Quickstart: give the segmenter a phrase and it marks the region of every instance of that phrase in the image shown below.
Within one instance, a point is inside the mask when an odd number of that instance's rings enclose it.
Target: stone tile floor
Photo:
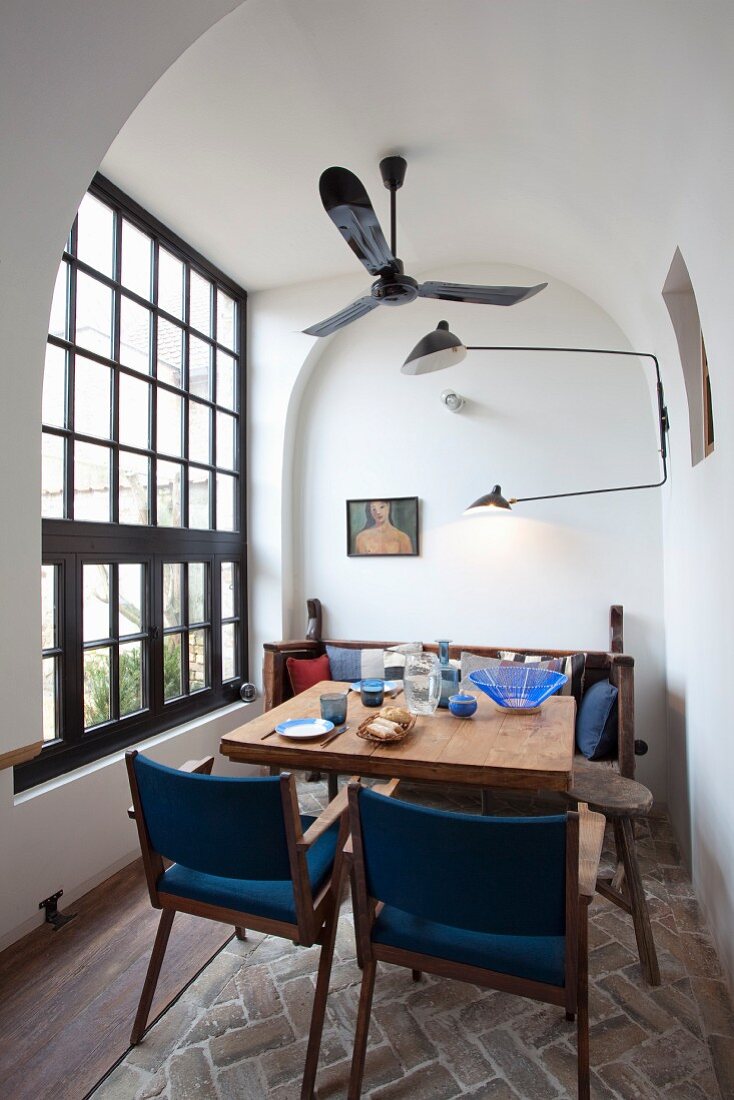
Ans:
[[[734,1097],[734,1012],[712,943],[664,813],[657,813],[639,828],[638,851],[650,907],[662,978],[662,986],[652,989],[642,979],[630,917],[598,896],[590,908],[590,1039],[593,1100],[727,1100]],[[262,1100],[298,1100],[319,948],[306,949],[250,931],[246,942],[231,940],[193,984],[93,1093],[94,1100]],[[426,976],[416,985],[407,970],[383,966],[378,973],[363,1092],[371,1100],[447,1100],[460,1096],[496,1100],[561,1100],[575,1097],[575,1025],[566,1022],[562,1010],[511,996]],[[340,923],[318,1082],[318,1100],[345,1098],[360,976],[355,960],[351,916],[346,903]],[[478,810],[478,798],[457,791],[431,796],[425,789],[403,790],[401,796],[451,809]],[[299,785],[302,812],[317,812],[325,801],[324,784],[303,783]],[[556,808],[536,800],[519,804],[506,799],[496,804],[495,812],[541,812]],[[613,852],[609,836],[604,858],[610,863]]]

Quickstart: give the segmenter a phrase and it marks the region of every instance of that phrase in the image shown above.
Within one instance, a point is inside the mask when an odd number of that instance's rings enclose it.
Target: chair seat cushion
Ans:
[[[374,942],[417,953],[457,962],[560,987],[564,986],[565,940],[564,936],[519,936],[497,935],[469,931],[426,920],[387,905],[382,908],[373,927],[372,938]]]
[[[280,921],[296,923],[294,891],[291,880],[243,880],[210,875],[195,871],[175,863],[158,878],[157,886],[159,891],[180,897]],[[339,826],[338,821],[312,845],[307,855],[307,861],[312,891],[315,895],[325,883],[333,865]],[[306,830],[315,818],[301,814],[302,829]]]

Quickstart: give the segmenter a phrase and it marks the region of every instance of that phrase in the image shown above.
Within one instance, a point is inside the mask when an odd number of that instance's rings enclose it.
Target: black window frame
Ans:
[[[212,299],[211,372],[216,379],[216,347],[237,357],[235,454],[236,478],[234,531],[184,527],[188,517],[183,484],[189,468],[208,464],[190,463],[187,454],[188,416],[183,416],[182,499],[182,527],[156,526],[155,450],[123,445],[122,450],[148,454],[149,526],[118,524],[117,461],[111,461],[111,523],[58,518],[42,520],[43,563],[58,566],[59,602],[59,721],[61,737],[45,743],[38,757],[13,769],[16,794],[239,700],[239,685],[248,679],[248,644],[246,490],[246,291],[102,175],[96,175],[88,191],[117,212],[115,248],[119,254],[123,218],[153,239],[152,287],[156,287],[160,244],[237,301],[236,351],[216,343],[217,310]],[[84,562],[142,562],[147,569],[147,634],[143,647],[143,661],[148,666],[147,709],[84,731],[83,685],[82,567]],[[168,702],[163,701],[163,647],[164,643],[162,578],[164,562],[206,562],[208,570],[209,685]],[[155,334],[159,316],[175,321],[188,333],[191,327],[155,304],[153,291],[148,301],[120,284],[118,263],[110,279],[76,257],[76,218],[62,259],[82,273],[88,272],[113,289],[114,339],[112,360],[79,346],[79,354],[112,368],[116,396],[122,373],[145,379],[145,375],[119,365],[119,306],[122,292],[151,311],[150,354],[156,357]],[[230,561],[237,564],[235,640],[237,676],[222,681],[221,624],[221,564]],[[207,403],[211,408],[209,522],[216,523],[216,473],[234,473],[216,466],[216,387]],[[71,423],[65,429],[43,427],[46,433],[109,447],[111,460],[119,450],[116,400],[114,423],[109,441],[76,434]],[[166,385],[151,371],[150,417],[156,419],[157,392],[161,388],[186,395],[187,391]],[[65,500],[74,493],[72,447],[65,444]],[[71,340],[48,335],[48,343],[63,348],[72,359],[77,347]],[[71,273],[69,313],[73,316],[75,279]],[[67,386],[74,382],[67,363]]]

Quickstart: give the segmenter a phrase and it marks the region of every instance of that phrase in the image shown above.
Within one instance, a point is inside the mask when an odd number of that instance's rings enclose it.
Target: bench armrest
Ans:
[[[599,865],[604,838],[606,820],[603,815],[589,810],[586,803],[578,803],[579,823],[579,893],[581,897],[591,899],[595,892]]]

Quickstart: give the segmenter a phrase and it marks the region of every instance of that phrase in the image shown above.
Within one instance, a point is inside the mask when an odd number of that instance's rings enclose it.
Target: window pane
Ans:
[[[43,742],[52,741],[58,736],[58,710],[57,687],[58,678],[57,673],[57,657],[51,657],[43,659]]]
[[[79,520],[106,522],[111,522],[110,495],[110,449],[106,447],[77,442],[74,446],[74,519]]]
[[[119,494],[118,503],[119,523],[124,524],[146,525],[150,524],[150,497],[149,493],[150,467],[148,457],[120,450],[119,455]]]
[[[87,642],[109,638],[111,632],[110,621],[110,565],[103,563],[84,563],[83,568],[83,640]]]
[[[216,508],[216,526],[218,530],[226,530],[231,531],[235,530],[234,521],[235,516],[234,495],[236,479],[228,475],[217,473],[216,478],[217,489]]]
[[[167,701],[180,697],[183,691],[182,684],[182,636],[178,634],[172,634],[164,637],[164,700]]]
[[[158,460],[157,465],[157,519],[158,525],[180,527],[182,523],[182,468],[180,464]]]
[[[120,309],[120,350],[119,361],[124,365],[146,374],[150,374],[150,345],[151,311],[122,295]]]
[[[207,568],[206,563],[188,563],[188,588],[189,610],[188,623],[195,623],[207,621],[206,608],[207,604],[205,584],[206,585]]]
[[[64,496],[65,442],[62,437],[49,434],[44,432],[42,436],[42,518],[64,518]]]
[[[110,358],[112,353],[112,291],[99,281],[81,272],[77,272],[76,304],[76,343],[103,356]]]
[[[139,563],[120,563],[118,567],[118,632],[121,637],[142,632],[144,627],[143,610],[143,566]]]
[[[159,318],[158,327],[157,374],[159,379],[169,384],[180,388],[182,384],[182,338],[183,330],[169,322]]]
[[[46,353],[44,370],[43,385],[42,420],[44,424],[59,427],[66,427],[66,351],[50,343],[46,347]]]
[[[211,328],[212,284],[191,268],[190,275],[190,301],[189,324],[206,335],[211,335]]]
[[[68,264],[62,261],[58,271],[53,295],[49,325],[49,334],[67,339],[68,331]]]
[[[188,505],[189,509],[188,518],[188,524],[190,528],[211,529],[210,507],[211,477],[209,471],[194,467],[189,467],[188,474],[188,490],[189,494]]]
[[[217,350],[217,404],[232,410],[236,410],[235,397],[235,359],[223,351]]]
[[[183,286],[184,264],[162,247],[159,250],[158,287],[158,306],[178,318],[183,320]]]
[[[108,647],[84,652],[84,724],[87,729],[110,720],[110,667],[111,653]]]
[[[189,366],[188,387],[190,393],[208,400],[211,400],[211,346],[192,334],[189,338]]]
[[[235,321],[236,315],[236,308],[234,300],[221,289],[217,288],[216,294],[217,298],[217,341],[232,349],[236,349]]]
[[[150,300],[151,292],[151,239],[126,220],[123,220],[122,233],[121,276],[122,284],[142,297]]]
[[[57,610],[57,569],[55,565],[44,564],[41,571],[42,605],[42,649],[56,648],[57,642],[56,638]]]
[[[81,203],[78,214],[77,249],[78,258],[110,278],[114,275],[114,213],[112,209],[87,192]]]
[[[166,390],[159,389],[157,395],[157,443],[156,450],[160,453],[164,453],[178,456],[182,456],[182,398]]]
[[[208,630],[202,629],[188,632],[188,653],[189,693],[204,689],[208,684],[208,671],[207,646]]]
[[[207,463],[211,462],[211,413],[210,408],[195,401],[189,401],[189,430],[188,453],[189,459],[196,462]]]
[[[142,641],[123,643],[119,647],[119,712],[120,718],[143,709],[143,676]]]
[[[77,433],[109,439],[111,434],[111,369],[77,354],[74,367],[74,429]]]
[[[119,379],[119,441],[126,445],[145,449],[149,447],[150,436],[149,427],[149,419],[150,385],[144,381],[121,373]]]
[[[232,562],[223,562],[221,565],[221,615],[222,619],[231,618],[235,616],[235,592],[236,570],[236,563]]]
[[[234,678],[237,674],[236,646],[235,635],[235,624],[229,623],[221,626],[222,650],[222,680],[226,681]]]
[[[163,563],[163,618],[164,628],[183,625],[182,610],[182,571],[183,567],[181,563]]]
[[[236,419],[226,413],[217,412],[217,435],[216,442],[217,446],[216,459],[217,466],[235,470],[235,435]]]

